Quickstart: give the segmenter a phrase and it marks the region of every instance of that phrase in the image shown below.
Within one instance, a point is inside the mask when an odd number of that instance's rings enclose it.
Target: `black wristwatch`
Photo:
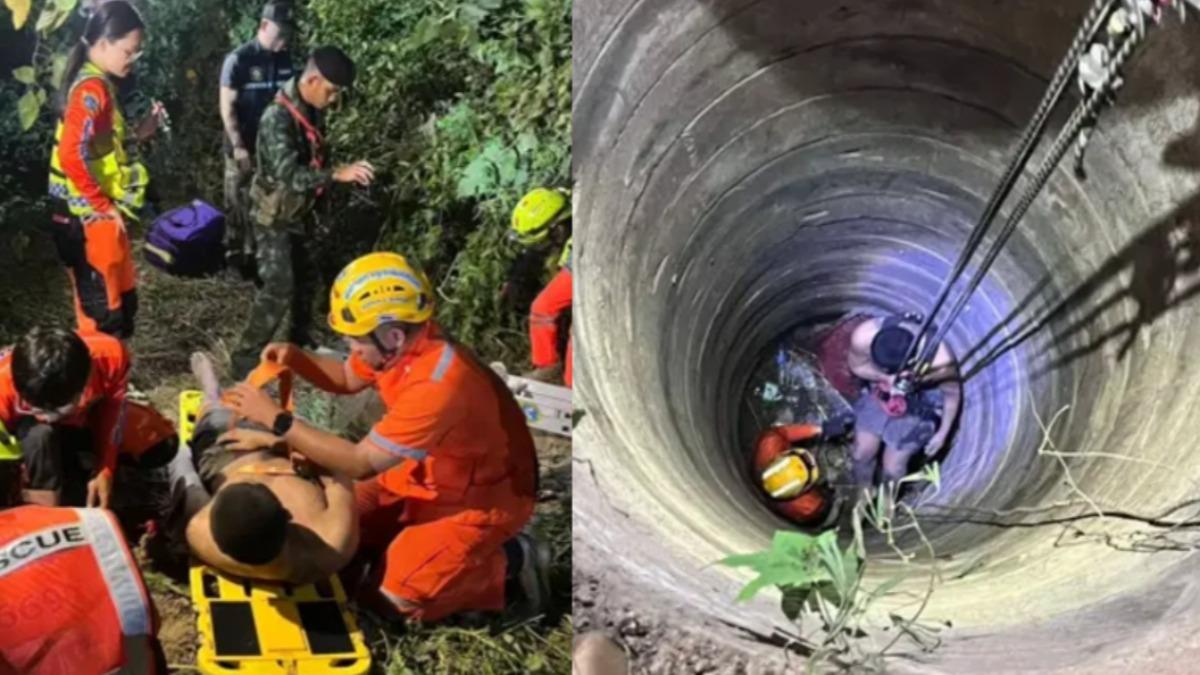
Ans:
[[[294,417],[291,413],[284,411],[277,415],[272,425],[272,430],[273,434],[279,437],[285,436],[292,426],[294,421]]]

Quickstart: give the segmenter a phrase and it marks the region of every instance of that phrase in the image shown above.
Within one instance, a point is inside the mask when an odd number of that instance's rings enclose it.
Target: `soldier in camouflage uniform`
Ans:
[[[241,380],[258,363],[262,349],[273,341],[286,313],[291,312],[288,341],[311,346],[309,332],[317,272],[308,248],[313,231],[312,216],[317,200],[333,182],[369,185],[375,174],[369,162],[361,161],[331,169],[326,168],[326,151],[318,113],[334,103],[342,90],[354,82],[354,64],[336,47],[316,48],[303,73],[287,82],[260,119],[256,151],[257,170],[250,187],[250,215],[255,231],[257,269],[262,285],[257,292],[249,320],[232,359],[232,376]]]

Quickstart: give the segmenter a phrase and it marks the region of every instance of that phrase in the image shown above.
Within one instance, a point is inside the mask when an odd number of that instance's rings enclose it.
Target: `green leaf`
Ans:
[[[65,74],[67,62],[67,55],[63,54],[57,54],[52,58],[51,68],[50,85],[56,89],[61,88],[63,78]]]
[[[459,16],[466,23],[477,26],[486,18],[489,12],[485,8],[472,4],[464,4],[459,6]]]
[[[789,587],[783,591],[781,603],[781,610],[788,619],[794,621],[799,617],[804,608],[805,604],[812,592],[812,588]]]
[[[76,5],[78,0],[59,0],[58,5],[59,11],[55,23],[49,28],[50,32],[56,31],[64,25],[70,17]]]
[[[457,197],[462,198],[470,198],[493,192],[498,183],[498,176],[494,165],[483,155],[479,155],[465,168],[457,186]]]
[[[933,485],[935,494],[940,491],[941,483],[941,467],[940,462],[934,462],[924,466],[925,480]]]
[[[543,671],[546,667],[547,663],[543,654],[537,652],[528,653],[524,664],[526,672],[530,672],[530,673]]]
[[[844,551],[838,547],[835,531],[829,530],[822,534],[818,539],[821,561],[827,570],[832,582],[833,589],[838,599],[848,599],[852,597],[858,577],[860,568],[859,560],[853,542]]]
[[[439,21],[430,16],[424,16],[416,25],[413,29],[412,36],[412,45],[415,51],[437,40],[439,36],[440,26]]]
[[[32,85],[36,83],[36,73],[33,67],[29,66],[23,66],[15,69],[12,72],[14,79],[23,84]]]
[[[830,565],[824,563],[821,554],[821,542],[832,542],[833,551],[841,555],[836,546],[836,533],[830,530],[817,537],[802,532],[778,531],[773,538],[771,548],[762,552],[739,556],[730,556],[723,561],[726,565],[750,567],[759,575],[744,588],[738,597],[739,602],[748,600],[765,587],[774,586],[781,589],[794,588],[810,588],[834,582]],[[837,567],[845,567],[839,562]]]
[[[37,91],[41,91],[32,89],[25,92],[18,102],[18,107],[19,119],[22,130],[26,131],[30,129],[36,121],[40,107]]]
[[[719,561],[719,564],[725,565],[731,567],[744,567],[742,566],[756,567],[767,561],[770,555],[770,552],[761,552],[757,553],[729,556]]]
[[[50,5],[47,5],[40,13],[37,21],[35,25],[35,30],[44,34],[57,21],[61,14],[58,10]]]
[[[481,153],[475,157],[463,172],[458,184],[457,193],[460,198],[494,196],[501,188],[517,186],[520,179],[527,179],[527,174],[520,169],[516,152],[506,147],[500,141],[493,139],[486,145]]]
[[[516,149],[519,154],[527,156],[533,154],[540,146],[537,135],[530,131],[525,131],[518,136],[516,144]]]

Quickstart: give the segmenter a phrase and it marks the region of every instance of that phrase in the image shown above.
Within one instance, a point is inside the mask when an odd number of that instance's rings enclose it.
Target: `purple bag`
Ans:
[[[216,273],[224,267],[224,249],[225,215],[210,204],[198,199],[188,205],[173,209],[156,218],[147,232],[144,250],[147,262],[171,274],[193,277]]]

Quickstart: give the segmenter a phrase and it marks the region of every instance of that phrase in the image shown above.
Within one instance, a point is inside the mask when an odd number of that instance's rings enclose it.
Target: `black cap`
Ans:
[[[352,60],[340,48],[333,46],[323,46],[317,48],[312,54],[311,58],[317,69],[324,78],[334,85],[345,88],[351,87],[355,79],[355,66]]]
[[[264,6],[261,17],[270,21],[276,24],[286,31],[292,29],[292,5],[288,2],[270,2]]]
[[[210,516],[210,522],[213,540],[224,554],[239,562],[252,565],[266,564],[275,559],[282,551],[291,515],[275,495],[264,485],[257,483],[235,483],[220,490],[213,500]]]

